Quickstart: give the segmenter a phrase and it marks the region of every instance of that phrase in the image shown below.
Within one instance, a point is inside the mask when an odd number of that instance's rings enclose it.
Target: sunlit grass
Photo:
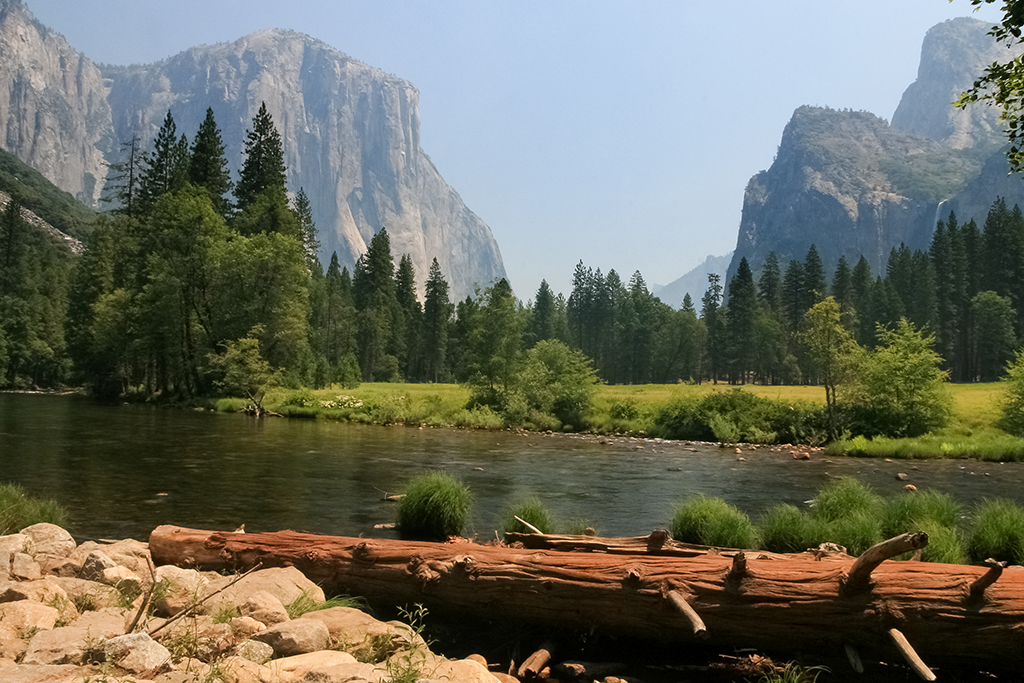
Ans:
[[[528,533],[532,531],[516,518],[520,518],[545,534],[553,533],[555,529],[555,521],[551,512],[538,497],[528,497],[515,503],[508,508],[502,516],[502,527],[506,532]]]
[[[755,548],[758,542],[757,531],[746,514],[721,499],[698,495],[679,504],[671,521],[670,530],[674,539],[683,542],[711,546],[733,548]]]
[[[436,471],[421,474],[413,478],[403,490],[404,496],[399,500],[397,525],[400,535],[407,539],[442,541],[461,534],[469,515],[472,502],[472,496],[467,486],[459,479],[451,475]]]

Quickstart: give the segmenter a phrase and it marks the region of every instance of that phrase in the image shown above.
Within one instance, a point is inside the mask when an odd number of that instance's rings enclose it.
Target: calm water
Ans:
[[[76,397],[0,394],[0,482],[18,482],[35,495],[55,497],[71,511],[72,532],[81,538],[146,538],[155,526],[166,523],[210,529],[233,529],[244,523],[249,531],[292,529],[344,535],[385,536],[394,533],[372,528],[394,520],[394,504],[382,502],[382,492],[397,492],[406,480],[424,470],[441,469],[464,478],[477,499],[469,533],[491,538],[502,510],[521,496],[539,495],[560,519],[588,518],[602,535],[639,535],[668,524],[674,502],[698,492],[720,497],[753,515],[780,501],[801,505],[833,476],[854,475],[883,492],[898,491],[904,484],[894,478],[902,470],[918,488],[937,488],[969,503],[986,497],[1005,497],[1024,505],[1024,463],[990,464],[967,461],[887,462],[847,458],[797,461],[787,454],[744,452],[740,463],[734,450],[645,442],[642,451],[626,439],[607,446],[582,438],[489,432],[377,427],[283,419],[255,420],[246,416],[135,406],[103,406]]]

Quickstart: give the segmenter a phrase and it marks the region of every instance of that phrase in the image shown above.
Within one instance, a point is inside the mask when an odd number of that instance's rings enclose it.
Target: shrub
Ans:
[[[68,520],[67,511],[53,499],[36,498],[29,496],[19,484],[1,484],[0,489],[0,536],[15,533],[28,526],[44,522],[66,527]]]
[[[287,406],[293,406],[305,408],[314,408],[319,406],[320,402],[309,388],[303,387],[298,390],[290,393],[282,403],[282,407]]]
[[[971,561],[982,562],[988,557],[1020,564],[1024,557],[1024,510],[1008,500],[988,500],[979,505],[974,511],[972,523],[968,538],[967,549]]]
[[[640,414],[639,404],[635,399],[629,398],[625,398],[612,403],[609,410],[609,414],[612,419],[619,420],[634,420],[638,418]]]
[[[928,534],[928,545],[923,549],[921,557],[922,561],[956,564],[966,563],[967,555],[964,545],[963,534],[955,527],[943,525],[933,520],[926,520],[919,524],[920,530]]]
[[[677,507],[670,526],[672,537],[679,541],[711,546],[737,548],[754,548],[757,544],[757,534],[747,515],[720,499],[699,495],[684,502]]]
[[[510,507],[502,517],[502,527],[506,532],[527,533],[532,531],[516,519],[517,516],[538,529],[545,534],[553,533],[555,526],[552,514],[540,499],[536,497],[530,497],[519,501]]]
[[[472,502],[470,491],[461,480],[442,472],[427,472],[412,479],[405,488],[403,498],[399,500],[397,525],[401,536],[408,539],[431,540],[445,540],[450,536],[460,535],[467,520]]]
[[[1011,434],[1018,436],[1024,436],[1024,348],[1017,353],[1013,362],[1007,367],[1006,374],[1001,381],[1004,392],[1001,404],[1001,416],[999,420],[999,427]]]

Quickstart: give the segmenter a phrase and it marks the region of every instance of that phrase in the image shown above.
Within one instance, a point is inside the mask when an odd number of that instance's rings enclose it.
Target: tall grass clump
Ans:
[[[824,524],[822,540],[845,546],[850,554],[857,555],[882,540],[881,515],[884,506],[882,497],[875,493],[871,488],[851,477],[841,477],[818,492],[811,510],[811,517]]]
[[[699,495],[683,502],[676,509],[670,527],[673,538],[679,541],[717,547],[744,548],[754,548],[757,544],[757,532],[747,515],[720,499]]]
[[[922,552],[921,560],[948,563],[962,563],[966,558],[963,537],[958,527],[963,514],[962,506],[949,495],[935,491],[925,490],[901,493],[886,499],[882,515],[882,529],[884,538],[890,538],[907,532],[922,531],[928,534],[929,542]]]
[[[38,523],[46,522],[63,527],[67,527],[68,517],[66,509],[53,499],[36,498],[28,495],[22,486],[16,484],[0,484],[0,536],[15,533],[28,526]]]
[[[427,472],[413,478],[407,485],[399,502],[397,526],[402,538],[421,540],[445,540],[450,536],[460,535],[467,521],[472,503],[472,497],[468,488],[460,479],[441,472]]]
[[[516,518],[517,516],[538,529],[545,534],[553,533],[555,528],[554,519],[550,511],[538,497],[530,497],[519,501],[506,510],[502,518],[502,527],[506,532],[525,533],[532,531]]]
[[[974,510],[973,521],[968,536],[967,551],[972,562],[983,562],[987,557],[1019,564],[1024,560],[1024,510],[1008,500],[986,500]]]
[[[787,553],[797,553],[819,546],[826,534],[824,525],[796,507],[788,504],[779,504],[770,508],[765,512],[758,529],[763,548],[772,552]]]

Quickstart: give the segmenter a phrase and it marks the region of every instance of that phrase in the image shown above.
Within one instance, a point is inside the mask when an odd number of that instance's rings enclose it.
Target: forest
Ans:
[[[396,266],[384,225],[350,273],[334,255],[324,272],[309,202],[301,187],[289,196],[279,133],[263,106],[246,132],[244,161],[233,184],[212,109],[192,140],[178,132],[170,111],[152,144],[133,138],[122,145],[122,160],[113,167],[106,192],[112,207],[91,224],[85,253],[78,257],[21,218],[18,189],[0,219],[0,387],[13,388],[82,386],[95,396],[186,402],[202,395],[256,395],[268,385],[317,388],[376,381],[457,382],[473,386],[473,401],[507,413],[543,407],[567,423],[580,424],[579,403],[569,385],[699,382],[834,385],[838,380],[812,330],[833,304],[838,325],[856,347],[873,354],[901,339],[934,356],[937,372],[957,382],[993,381],[1003,374],[1024,334],[1024,215],[997,199],[981,228],[950,215],[938,224],[928,252],[893,248],[884,273],[873,273],[864,256],[852,265],[843,257],[830,275],[813,245],[802,259],[784,263],[771,253],[756,275],[744,259],[727,289],[715,275],[698,305],[687,296],[678,310],[651,293],[639,271],[624,282],[617,272],[576,265],[569,296],[553,292],[545,280],[525,304],[504,279],[454,303],[436,258],[426,277],[421,301],[412,259],[402,255]],[[525,384],[556,384],[564,379],[563,393],[522,389]]]

